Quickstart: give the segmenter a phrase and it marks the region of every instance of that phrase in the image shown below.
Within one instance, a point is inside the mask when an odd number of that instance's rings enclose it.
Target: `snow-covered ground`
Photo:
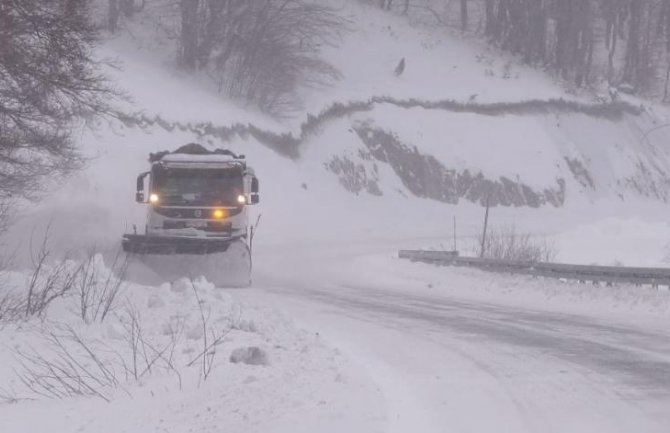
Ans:
[[[254,288],[243,295],[248,299],[276,303],[341,347],[344,354],[365,367],[384,395],[390,423],[385,431],[419,431],[592,432],[666,432],[670,421],[666,409],[670,401],[667,372],[670,359],[670,333],[667,326],[670,303],[668,292],[632,287],[605,288],[485,273],[468,269],[442,268],[400,261],[389,252],[390,242],[332,244],[325,248],[296,248],[292,254],[264,262]],[[298,262],[303,272],[288,273]]]
[[[152,287],[126,281],[113,312],[103,321],[83,321],[77,294],[56,301],[44,315],[0,326],[0,415],[0,432],[202,431],[519,432],[667,432],[670,427],[670,291],[640,287],[603,287],[414,264],[396,259],[398,248],[451,246],[455,216],[459,249],[468,250],[481,230],[483,207],[466,200],[451,205],[413,196],[390,165],[356,159],[363,147],[350,128],[364,122],[395,131],[402,142],[436,158],[449,169],[478,171],[493,178],[505,176],[541,189],[567,178],[567,198],[563,206],[492,208],[491,225],[514,225],[520,231],[552,241],[562,262],[660,266],[667,262],[670,233],[665,202],[644,195],[667,187],[660,174],[639,167],[668,167],[663,129],[643,141],[641,132],[665,117],[662,107],[645,116],[609,120],[566,114],[491,117],[468,113],[459,114],[381,104],[366,112],[354,113],[328,122],[301,144],[299,159],[287,159],[250,137],[219,138],[160,126],[130,127],[112,119],[80,131],[79,140],[90,161],[85,171],[47,189],[40,204],[26,204],[3,240],[3,255],[11,257],[13,271],[2,273],[2,286],[25,291],[31,275],[30,238],[35,246],[48,226],[52,256],[82,261],[92,249],[100,252],[99,274],[105,275],[119,246],[121,234],[143,223],[144,209],[134,202],[135,176],[146,169],[147,154],[193,141],[246,154],[261,181],[261,203],[253,212],[263,215],[254,244],[254,286],[246,290],[222,290],[202,280],[169,282]],[[173,70],[167,59],[168,48],[148,44],[142,33],[114,38],[100,49],[99,56],[118,58],[121,67],[108,72],[132,98],[122,108],[178,122],[249,123],[271,131],[296,133],[305,113],[316,113],[333,102],[362,101],[374,96],[492,102],[569,97],[550,79],[478,44],[447,36],[438,29],[419,28],[356,2],[341,2],[342,11],[350,17],[353,31],[345,36],[341,48],[328,48],[326,55],[344,74],[330,89],[305,89],[305,112],[282,122],[212,94],[209,86]],[[103,385],[94,384],[103,396],[79,396],[51,399],[36,395],[19,378],[26,373],[26,353],[56,359],[64,353],[54,343],[54,335],[67,344],[83,363]],[[335,156],[347,156],[375,173],[382,195],[351,194],[325,166]],[[225,334],[214,354],[212,372],[205,381],[199,361],[187,366],[203,350],[202,310],[209,336]],[[146,345],[136,359],[140,377],[135,379],[132,348],[128,342],[133,317],[139,317]],[[230,362],[234,350],[256,346],[268,356],[259,366]],[[571,176],[565,157],[578,159],[589,169],[596,187],[590,190]],[[79,335],[116,374],[111,382],[72,338]],[[391,73],[402,56],[407,59],[407,71],[399,78]],[[167,364],[164,348],[175,351]],[[174,328],[183,330],[174,344]]]
[[[61,432],[224,431],[354,431],[363,426],[373,426],[380,418],[381,404],[373,383],[359,373],[345,357],[318,334],[297,328],[289,316],[273,308],[250,306],[201,279],[191,281],[184,279],[152,288],[124,282],[106,317],[96,301],[106,286],[109,270],[98,256],[91,260],[95,275],[87,314],[82,312],[81,288],[89,279],[77,278],[75,293],[56,301],[44,314],[29,320],[4,323],[0,332],[0,375],[2,379],[0,428],[2,432],[31,432],[48,430]],[[17,274],[2,281],[4,285],[24,286],[29,283]]]

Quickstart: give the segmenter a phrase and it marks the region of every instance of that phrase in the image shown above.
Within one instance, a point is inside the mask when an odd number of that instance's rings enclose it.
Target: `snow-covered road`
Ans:
[[[670,331],[666,316],[628,309],[624,314],[607,303],[607,293],[600,299],[582,295],[591,303],[560,295],[547,296],[544,303],[518,299],[520,285],[542,293],[554,283],[542,280],[526,281],[465,270],[427,267],[394,260],[388,241],[371,246],[299,247],[287,254],[259,253],[255,289],[238,293],[249,301],[277,305],[290,311],[303,324],[325,336],[365,370],[376,383],[384,399],[387,412],[385,431],[442,432],[667,432],[670,428]],[[478,286],[492,286],[491,279],[503,295],[483,297],[477,296]],[[605,288],[563,285],[566,291],[605,293]]]

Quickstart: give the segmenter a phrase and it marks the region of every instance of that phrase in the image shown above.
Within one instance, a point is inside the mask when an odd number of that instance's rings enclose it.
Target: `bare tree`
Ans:
[[[181,20],[180,51],[179,57],[181,66],[189,70],[199,69],[207,72],[216,80],[219,90],[233,97],[245,99],[258,105],[266,111],[279,113],[299,106],[299,100],[295,95],[295,90],[302,85],[322,84],[339,76],[337,70],[320,58],[319,53],[322,46],[336,43],[343,30],[345,21],[329,6],[305,0],[180,0]]]
[[[135,14],[143,10],[146,4],[146,0],[140,0],[139,3],[135,0],[108,0],[107,28],[110,32],[115,33],[122,17],[130,18]]]
[[[200,5],[200,0],[180,0],[181,16],[181,40],[180,61],[181,65],[187,69],[191,70],[195,69],[198,49],[198,12]]]
[[[56,262],[50,265],[48,263],[51,253],[49,245],[49,227],[47,227],[39,246],[35,250],[32,237],[30,242],[33,267],[29,280],[27,291],[22,302],[25,317],[44,316],[49,306],[56,300],[64,297],[72,291],[79,271],[65,261]]]
[[[62,176],[81,166],[82,160],[71,138],[72,120],[111,111],[107,102],[114,93],[98,71],[98,64],[92,59],[91,49],[96,37],[96,30],[89,20],[86,0],[3,0],[0,5],[0,203],[5,203],[13,197],[34,197],[44,178]]]
[[[662,27],[665,34],[665,60],[666,64],[665,77],[662,102],[667,102],[670,82],[670,0],[663,0],[662,7],[661,17]]]
[[[543,238],[536,238],[526,233],[519,233],[514,226],[500,226],[491,228],[476,252],[478,256],[486,258],[506,260],[537,262],[550,262],[555,259],[557,252],[555,245],[548,240]]]
[[[460,0],[460,5],[461,25],[461,29],[462,31],[466,31],[468,27],[468,1],[466,0]]]
[[[121,0],[121,10],[124,16],[130,18],[136,13],[141,12],[144,8],[146,4],[146,0]]]
[[[110,32],[115,33],[117,29],[118,24],[120,15],[120,12],[118,0],[109,0],[108,5],[107,27]]]

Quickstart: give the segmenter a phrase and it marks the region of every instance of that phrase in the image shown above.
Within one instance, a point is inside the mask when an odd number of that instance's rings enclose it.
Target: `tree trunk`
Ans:
[[[575,18],[573,0],[560,0],[558,8],[556,22],[556,32],[555,65],[563,78],[569,78],[569,72],[574,65],[574,61],[575,51],[578,45],[579,36],[576,32],[574,20]]]
[[[135,10],[134,0],[121,0],[121,10],[124,16],[126,17],[130,17],[134,14]]]
[[[194,70],[196,65],[198,46],[198,24],[197,20],[198,16],[199,0],[181,0],[181,44],[180,63],[183,68],[190,70]]]
[[[663,102],[667,102],[668,98],[670,77],[670,0],[664,0],[663,7],[663,12],[662,19],[664,26],[665,36],[666,40],[665,49],[666,70],[665,75]]]
[[[614,64],[614,58],[617,47],[618,35],[618,19],[615,19],[612,24],[611,32],[608,36],[609,43],[608,64],[608,84],[613,86],[615,69]]]
[[[224,18],[224,8],[226,5],[224,1],[218,0],[211,0],[208,2],[209,8],[207,22],[204,28],[204,33],[199,44],[197,49],[198,67],[203,68],[208,64],[212,51],[217,43],[217,39],[218,37],[229,23]]]
[[[499,0],[496,20],[496,24],[494,28],[494,37],[497,41],[503,45],[506,45],[505,36],[507,35],[508,31],[507,27],[509,26],[508,18],[509,16],[509,0]]]
[[[527,18],[525,23],[526,31],[526,35],[521,35],[523,48],[524,58],[527,63],[545,62],[546,58],[547,24],[547,12],[542,0],[526,0],[526,10]]]
[[[485,32],[486,36],[491,36],[495,33],[494,28],[495,24],[494,5],[494,0],[485,0]]]
[[[118,0],[109,0],[108,7],[107,27],[110,32],[115,33],[117,29],[119,16],[119,9]]]
[[[668,98],[668,90],[670,78],[670,57],[667,52],[666,55],[666,71],[665,76],[664,93],[663,97],[662,102],[667,102]]]
[[[639,85],[640,77],[638,76],[640,60],[640,32],[642,13],[640,1],[632,1],[630,4],[630,13],[628,37],[625,56],[624,73],[624,80],[636,87]]]
[[[461,25],[461,29],[462,31],[466,31],[468,27],[468,7],[467,0],[460,0],[460,7]]]
[[[590,76],[592,67],[593,66],[594,52],[594,44],[592,39],[590,46],[589,47],[586,66],[585,77],[586,83],[589,84],[591,80]]]

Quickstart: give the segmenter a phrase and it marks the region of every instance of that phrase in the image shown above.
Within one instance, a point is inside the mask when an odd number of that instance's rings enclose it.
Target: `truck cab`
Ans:
[[[144,234],[153,237],[225,238],[246,238],[248,234],[248,206],[259,203],[259,183],[252,168],[247,165],[243,155],[236,155],[230,151],[219,149],[211,151],[197,144],[191,144],[182,147],[173,152],[161,152],[150,155],[151,168],[137,177],[136,202],[149,204]]]

